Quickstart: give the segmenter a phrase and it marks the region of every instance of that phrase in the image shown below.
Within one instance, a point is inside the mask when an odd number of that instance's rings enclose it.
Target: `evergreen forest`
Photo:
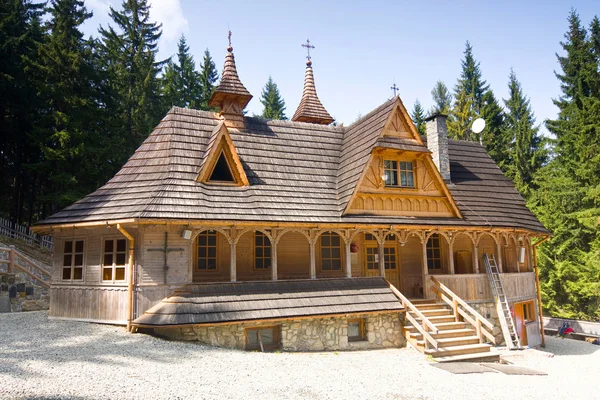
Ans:
[[[118,9],[110,8],[111,23],[99,28],[97,37],[84,37],[81,25],[92,16],[82,0],[51,0],[46,3],[37,3],[30,0],[0,0],[0,216],[22,224],[30,225],[72,203],[101,186],[116,173],[172,106],[209,110],[208,102],[218,81],[219,74],[208,48],[196,62],[184,36],[180,38],[175,55],[165,60],[158,59],[158,43],[162,33],[162,26],[151,21],[149,0],[124,0]],[[561,317],[600,320],[600,79],[600,20],[595,16],[588,26],[573,9],[567,17],[568,27],[563,40],[556,47],[560,69],[555,72],[562,93],[553,100],[558,113],[553,120],[537,121],[515,70],[507,71],[508,98],[498,99],[485,79],[474,49],[467,40],[461,60],[461,72],[451,89],[439,80],[431,91],[431,108],[426,110],[420,101],[415,102],[411,115],[419,132],[425,133],[424,118],[438,111],[447,115],[450,138],[481,142],[506,175],[513,181],[531,209],[552,234],[549,240],[540,246],[538,254],[544,306],[548,314]],[[264,119],[286,119],[285,102],[270,76],[261,94]],[[476,118],[484,118],[487,126],[479,135],[469,129]],[[549,138],[540,134],[541,123],[550,133]]]

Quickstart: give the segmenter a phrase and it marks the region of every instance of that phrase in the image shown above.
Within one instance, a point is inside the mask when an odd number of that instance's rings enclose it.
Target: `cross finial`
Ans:
[[[301,46],[306,48],[307,50],[307,58],[309,61],[311,60],[310,55],[310,51],[311,47],[313,50],[315,47],[315,46],[310,44],[310,40],[308,39],[307,38],[306,44],[301,44]]]
[[[394,97],[396,97],[397,92],[399,89],[395,83],[394,81],[392,88],[391,86],[390,89],[392,89],[394,93]]]
[[[229,47],[231,47],[231,39],[232,33],[229,29],[228,35],[228,39]]]

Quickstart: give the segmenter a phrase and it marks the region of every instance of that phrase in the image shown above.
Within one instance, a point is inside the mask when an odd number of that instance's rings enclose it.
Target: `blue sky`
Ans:
[[[275,80],[286,102],[288,118],[293,114],[300,100],[303,82],[306,51],[300,46],[308,37],[316,47],[311,53],[317,90],[322,103],[339,122],[352,123],[360,114],[365,114],[392,96],[391,86],[394,81],[399,88],[399,94],[410,112],[417,97],[427,110],[432,104],[430,92],[437,80],[442,80],[452,90],[460,73],[460,64],[467,39],[473,45],[475,58],[480,62],[483,77],[491,86],[497,98],[506,98],[508,94],[507,84],[510,67],[514,69],[531,103],[538,122],[555,117],[557,110],[551,100],[560,94],[559,84],[553,73],[558,67],[555,54],[562,51],[560,44],[567,29],[567,17],[571,6],[575,8],[586,26],[600,10],[596,1],[437,1],[416,2],[412,1],[241,1],[149,0],[153,7],[152,18],[163,24],[164,33],[160,45],[160,54],[164,59],[175,53],[177,41],[181,34],[185,35],[196,62],[200,63],[205,48],[209,49],[217,66],[221,70],[226,50],[228,28],[234,33],[232,39],[239,76],[254,97],[248,107],[250,113],[261,113],[260,93],[269,76]],[[121,0],[86,0],[86,5],[95,15],[85,26],[85,33],[97,36],[97,26],[110,24],[107,6],[120,7]]]

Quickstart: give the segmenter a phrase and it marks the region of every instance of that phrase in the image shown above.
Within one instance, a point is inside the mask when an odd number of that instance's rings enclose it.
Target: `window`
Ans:
[[[63,259],[62,278],[64,280],[83,280],[83,270],[84,248],[84,240],[66,240],[64,243]]]
[[[341,239],[338,234],[331,232],[327,232],[322,235],[320,239],[321,241],[321,269],[324,271],[337,271],[341,270],[342,261],[341,258]]]
[[[385,186],[394,187],[405,187],[414,188],[414,173],[413,162],[390,160],[384,160],[384,176]]]
[[[125,281],[125,270],[127,250],[127,243],[126,239],[106,239],[104,242],[104,250],[102,272],[102,279],[105,281]]]
[[[266,235],[262,232],[256,231],[255,234],[255,269],[267,269],[271,267],[271,245],[270,241]]]
[[[379,257],[378,252],[378,248],[374,247],[366,247],[366,261],[367,269],[372,270],[379,269],[378,262]],[[389,246],[384,247],[384,261],[386,270],[396,269],[396,248],[388,245]]]
[[[246,336],[246,350],[273,350],[279,348],[279,327],[262,327],[260,328],[248,328],[245,330]]]
[[[440,239],[439,234],[433,234],[429,239],[427,243],[427,261],[428,269],[431,270],[441,269],[441,260]]]
[[[364,317],[360,319],[352,319],[348,320],[348,342],[357,341],[362,341],[366,340],[365,331],[365,322]]]
[[[217,231],[205,231],[200,233],[198,237],[198,245],[197,249],[198,253],[197,264],[199,270],[217,270]]]
[[[224,153],[221,152],[209,179],[209,181],[224,182],[235,182],[235,180],[232,173]]]

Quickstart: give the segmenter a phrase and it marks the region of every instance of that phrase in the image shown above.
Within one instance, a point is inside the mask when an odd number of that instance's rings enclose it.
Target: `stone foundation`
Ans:
[[[405,346],[405,339],[402,333],[402,315],[397,312],[373,315],[357,315],[350,318],[344,317],[329,317],[309,319],[293,319],[272,323],[247,323],[204,327],[200,326],[194,326],[171,328],[154,328],[154,334],[173,340],[198,341],[202,343],[221,347],[241,349],[246,349],[245,328],[278,327],[280,334],[280,348],[284,351],[325,351],[373,349]],[[348,341],[348,319],[358,319],[364,318],[365,339],[360,341]]]

